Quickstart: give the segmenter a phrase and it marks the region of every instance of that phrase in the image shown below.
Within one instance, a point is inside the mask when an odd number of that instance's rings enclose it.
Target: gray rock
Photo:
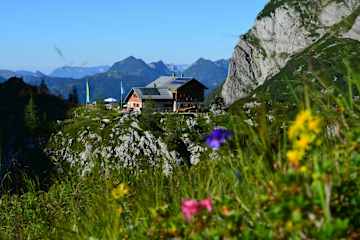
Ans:
[[[156,168],[160,166],[165,174],[171,174],[173,167],[184,162],[184,161],[178,152],[169,150],[163,139],[157,137],[151,132],[142,130],[137,119],[129,115],[124,115],[119,119],[115,119],[107,121],[107,129],[101,129],[102,121],[93,121],[92,128],[88,127],[84,127],[79,129],[71,135],[60,132],[52,136],[50,140],[51,143],[46,152],[53,162],[61,168],[63,163],[69,163],[70,166],[77,167],[79,175],[85,175],[91,171],[95,166],[99,166],[105,173],[112,169],[116,169],[125,168],[130,170],[137,169],[147,166]],[[200,156],[206,149],[200,144],[194,143],[188,135],[184,135],[184,142],[188,150],[191,154],[190,161],[193,164],[197,164],[200,160]],[[196,117],[190,117],[185,120],[184,129],[188,132],[194,132],[199,135],[195,130],[198,124]],[[124,127],[124,123],[131,121],[131,123]]]
[[[360,41],[360,16],[358,17],[357,17],[355,22],[351,29],[347,32],[342,35],[342,37],[347,38],[353,39],[359,41]]]
[[[272,77],[282,69],[294,54],[301,52],[326,34],[332,26],[351,14],[356,8],[360,6],[360,1],[356,0],[345,0],[341,2],[333,0],[323,7],[322,2],[318,0],[314,0],[319,6],[319,8],[308,8],[304,5],[299,9],[285,3],[279,7],[269,16],[263,17],[257,20],[253,28],[246,34],[242,36],[239,42],[236,46],[229,65],[229,71],[228,76],[223,86],[221,94],[224,99],[226,105],[230,105],[237,100],[249,96],[254,88],[262,84],[268,79]],[[358,39],[358,25],[354,25],[354,30],[349,32],[345,36]],[[302,16],[301,11],[307,11],[306,15],[315,16],[306,20]],[[301,1],[300,4],[306,2]]]

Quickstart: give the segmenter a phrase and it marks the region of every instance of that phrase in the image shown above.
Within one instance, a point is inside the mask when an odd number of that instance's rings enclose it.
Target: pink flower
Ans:
[[[210,212],[212,211],[212,202],[211,198],[207,198],[207,199],[202,200],[199,202],[200,206],[207,209],[209,213]]]
[[[199,205],[197,201],[195,200],[183,200],[181,208],[182,213],[184,217],[187,221],[190,221],[194,214],[195,216],[199,211]]]
[[[207,209],[209,213],[210,212],[212,211],[212,202],[210,198],[206,198],[208,199],[201,200],[199,201],[191,199],[185,200],[182,201],[181,210],[184,217],[187,221],[190,221],[194,215],[196,215],[201,211],[205,209]]]

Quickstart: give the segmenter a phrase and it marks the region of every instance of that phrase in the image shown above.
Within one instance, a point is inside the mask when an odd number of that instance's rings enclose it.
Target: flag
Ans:
[[[89,83],[87,79],[86,84],[86,104],[89,104],[90,102],[90,92]]]
[[[121,78],[121,90],[120,88],[121,97],[120,101],[121,105],[120,105],[122,108],[123,104],[123,93],[124,95],[123,82]]]
[[[121,79],[121,91],[120,89],[121,93],[121,96],[124,94],[123,83]]]

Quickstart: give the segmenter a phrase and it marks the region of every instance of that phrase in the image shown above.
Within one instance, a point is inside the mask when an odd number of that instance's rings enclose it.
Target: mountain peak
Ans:
[[[130,56],[116,63],[108,70],[114,74],[118,74],[134,76],[140,76],[145,75],[150,76],[150,79],[155,79],[158,75],[158,73],[141,59],[136,58],[132,56]]]
[[[212,65],[216,65],[214,62],[208,59],[203,58],[199,58],[196,62],[192,64],[192,66],[205,65],[210,65],[208,66]]]
[[[206,59],[202,57],[198,59],[195,63],[209,62],[211,62],[211,60]]]
[[[137,58],[133,56],[130,56],[124,59],[125,60],[137,60]]]
[[[159,75],[168,75],[172,72],[169,69],[162,60],[161,60],[157,62],[153,62],[149,64],[149,67],[156,71]]]

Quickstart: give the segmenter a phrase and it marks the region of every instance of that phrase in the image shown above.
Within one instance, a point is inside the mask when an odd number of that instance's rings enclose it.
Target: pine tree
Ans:
[[[76,86],[75,85],[72,89],[72,90],[69,95],[68,100],[69,103],[73,105],[77,105],[79,104],[79,100],[78,93]]]
[[[31,134],[35,132],[38,127],[39,123],[38,113],[37,108],[32,95],[31,96],[28,103],[25,108],[24,115],[24,119],[25,125],[27,129]]]
[[[40,84],[39,86],[39,90],[41,94],[48,94],[49,92],[49,90],[44,79],[42,79]]]

